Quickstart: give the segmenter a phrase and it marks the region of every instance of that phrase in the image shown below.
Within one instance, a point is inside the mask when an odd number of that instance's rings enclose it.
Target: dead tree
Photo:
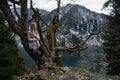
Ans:
[[[38,9],[33,7],[32,2],[32,0],[29,1],[31,1],[30,5],[31,9],[32,10],[34,14],[33,13],[32,20],[31,18],[28,22],[27,18],[28,17],[27,6],[27,0],[17,0],[19,1],[13,0],[0,0],[1,1],[0,4],[0,9],[4,15],[9,25],[9,26],[13,31],[15,33],[20,36],[23,46],[30,56],[34,59],[35,57],[31,56],[33,55],[31,50],[29,49],[27,37],[27,23],[33,20],[35,20],[38,26],[39,36],[40,34],[40,39],[39,41],[45,52],[44,57],[44,58],[48,59],[51,63],[51,65],[60,66],[62,66],[60,58],[58,52],[61,51],[67,51],[72,52],[81,51],[87,48],[88,47],[84,47],[85,44],[91,36],[96,34],[98,33],[93,33],[89,35],[86,39],[86,40],[83,41],[79,44],[69,47],[65,46],[61,46],[57,45],[56,34],[57,31],[59,27],[59,20],[60,8],[60,4],[61,0],[57,0],[58,7],[57,10],[56,14],[53,19],[52,22],[53,26],[50,26],[42,19],[41,14],[40,14]],[[41,27],[39,23],[41,20],[45,25],[46,23],[47,28],[46,29],[47,33],[46,38],[48,42],[46,45],[44,38],[43,37],[43,33]],[[12,13],[10,7],[11,6],[7,3],[11,2],[13,5],[15,14],[17,15],[18,19],[19,20],[15,20],[15,18]],[[20,6],[20,13],[21,11],[20,15],[18,14],[16,9],[16,5]],[[37,55],[38,54],[37,52],[35,56],[39,58]]]

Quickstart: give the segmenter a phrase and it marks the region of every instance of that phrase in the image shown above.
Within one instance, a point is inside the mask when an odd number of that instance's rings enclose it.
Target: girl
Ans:
[[[37,30],[37,24],[35,22],[31,24],[30,29],[28,32],[28,40],[29,48],[32,50],[33,54],[31,56],[35,61],[39,69],[41,69],[42,64],[43,66],[44,60],[43,62],[42,57],[44,53],[44,52],[41,46],[40,47],[39,39],[40,41],[40,37]],[[37,54],[38,53],[40,54]]]

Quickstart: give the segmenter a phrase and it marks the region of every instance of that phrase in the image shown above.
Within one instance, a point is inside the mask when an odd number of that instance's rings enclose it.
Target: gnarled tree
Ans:
[[[20,36],[22,44],[23,44],[23,46],[30,56],[31,56],[34,60],[36,56],[37,57],[40,58],[36,55],[38,54],[37,52],[35,57],[34,57],[31,50],[29,49],[27,37],[27,23],[31,22],[32,20],[36,21],[37,25],[38,25],[38,29],[40,37],[40,43],[44,50],[45,51],[44,58],[49,60],[53,66],[53,64],[59,66],[63,65],[61,63],[61,62],[58,52],[59,51],[67,51],[74,52],[83,50],[87,48],[88,47],[84,47],[85,44],[92,35],[96,34],[98,33],[93,33],[89,35],[86,39],[86,40],[80,42],[82,43],[78,44],[77,44],[73,46],[69,47],[65,46],[61,46],[57,45],[57,42],[56,33],[59,27],[59,20],[60,8],[60,4],[61,0],[57,0],[58,7],[57,10],[56,14],[53,19],[52,22],[52,24],[54,25],[50,26],[42,19],[41,15],[38,10],[38,9],[33,7],[32,4],[32,0],[31,0],[30,7],[34,14],[33,13],[32,19],[28,20],[28,16],[27,7],[28,4],[27,3],[28,0],[0,0],[1,1],[0,4],[0,9],[4,15],[9,25],[9,26],[14,32],[15,33]],[[43,36],[43,32],[44,32],[41,27],[39,23],[41,21],[47,26],[45,31],[47,31],[47,35],[44,37],[46,37],[44,40]],[[19,20],[16,20],[11,11],[11,9],[9,3],[12,3],[13,5],[14,10],[16,15],[17,15],[18,19]],[[18,14],[16,9],[16,5],[19,6],[20,6],[20,15]],[[47,39],[47,43],[46,44],[45,39]]]

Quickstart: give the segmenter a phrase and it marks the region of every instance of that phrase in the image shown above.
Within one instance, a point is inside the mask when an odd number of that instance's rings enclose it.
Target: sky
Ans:
[[[65,6],[65,5],[70,3],[73,4],[78,4],[84,6],[89,9],[96,12],[101,13],[108,14],[108,11],[104,9],[105,10],[102,10],[103,4],[108,0],[61,0],[61,6]],[[33,3],[34,7],[37,7],[41,9],[46,9],[44,10],[50,11],[56,8],[57,8],[57,4],[56,0],[33,0]]]

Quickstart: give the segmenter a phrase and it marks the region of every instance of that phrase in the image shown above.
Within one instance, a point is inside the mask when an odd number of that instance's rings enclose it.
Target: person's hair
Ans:
[[[36,22],[32,22],[34,23],[31,23],[30,30],[31,32],[35,32],[37,30],[37,26]]]

